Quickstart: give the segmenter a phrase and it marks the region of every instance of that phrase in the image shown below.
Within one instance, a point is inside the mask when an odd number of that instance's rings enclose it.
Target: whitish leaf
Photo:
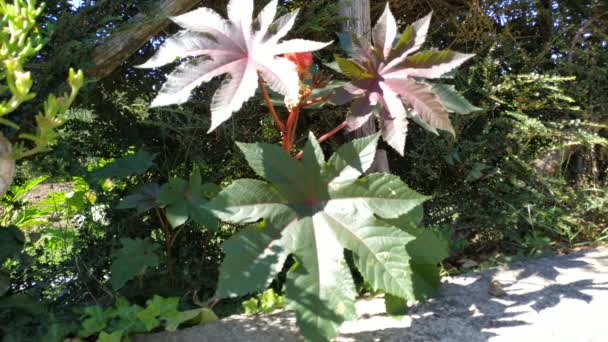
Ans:
[[[382,15],[378,20],[376,24],[372,30],[372,35],[375,46],[377,48],[381,51],[384,57],[388,57],[393,47],[393,43],[395,39],[397,32],[397,25],[394,17],[389,7],[389,3],[387,2],[385,9]]]
[[[349,130],[357,129],[370,119],[373,105],[379,106],[379,116],[383,139],[399,153],[403,156],[407,132],[407,117],[412,116],[415,121],[419,121],[429,130],[442,129],[454,134],[444,102],[432,92],[430,86],[417,83],[415,78],[437,78],[452,70],[473,56],[447,50],[443,51],[433,50],[415,53],[423,44],[428,31],[431,18],[431,13],[407,27],[399,39],[395,43],[396,23],[388,5],[372,32],[374,46],[364,39],[351,36],[350,45],[352,50],[350,63],[338,60],[339,64],[350,66],[347,74],[353,81],[342,91],[338,91],[335,102],[340,105],[352,99],[351,112],[354,113],[347,118],[347,126]],[[360,75],[372,75],[362,80]],[[445,105],[451,105],[446,100]]]
[[[269,185],[253,180],[240,180],[225,189],[206,206],[219,217],[232,223],[260,222],[239,232],[224,244],[225,258],[221,266],[220,281],[215,297],[222,298],[241,295],[262,289],[277,275],[288,255],[293,255],[296,264],[287,275],[286,290],[286,308],[294,310],[303,335],[310,340],[327,340],[336,335],[341,322],[354,317],[355,288],[343,255],[345,247],[355,253],[359,270],[375,289],[386,291],[408,299],[414,296],[409,259],[405,245],[414,238],[406,232],[381,221],[379,217],[393,217],[410,212],[427,198],[415,193],[396,177],[389,175],[372,175],[366,178],[360,178],[372,163],[379,134],[345,144],[325,163],[320,146],[314,137],[310,135],[301,161],[297,161],[278,146],[263,144],[238,144],[251,167],[261,176],[275,184]]]
[[[157,254],[159,247],[158,245],[146,239],[123,239],[120,240],[122,247],[116,250],[112,254],[113,261],[111,267],[111,282],[114,290],[118,290],[124,286],[127,282],[135,277],[144,273],[148,267],[156,267],[159,263],[159,258]]]
[[[441,129],[449,132],[455,136],[455,133],[450,121],[448,113],[432,90],[431,86],[427,84],[419,83],[412,79],[386,79],[385,83],[397,91],[402,98],[406,99],[411,106],[414,113],[433,128]]]
[[[265,6],[258,17],[256,28],[252,25],[253,0],[230,0],[227,5],[228,21],[209,8],[201,8],[173,18],[173,22],[186,29],[167,39],[156,55],[140,67],[157,67],[173,61],[178,57],[195,57],[180,66],[170,75],[151,105],[151,107],[185,103],[195,88],[215,77],[225,74],[229,75],[212,98],[211,109],[212,123],[209,131],[212,131],[242,107],[243,103],[253,96],[258,85],[258,74],[267,81],[272,89],[290,98],[298,98],[299,80],[295,66],[280,55],[289,52],[300,52],[315,51],[329,44],[305,40],[279,41],[288,33],[295,21],[297,11],[286,15],[273,22],[278,1],[274,0]]]
[[[424,17],[418,20],[406,28],[395,46],[393,51],[391,52],[393,57],[402,56],[406,56],[420,49],[425,42],[429,27],[432,15],[432,11]]]
[[[405,61],[400,65],[398,70],[387,73],[386,77],[390,77],[395,73],[403,73],[411,77],[438,78],[453,70],[474,56],[473,54],[465,54],[448,50],[432,50],[428,51],[420,52],[407,57]]]
[[[207,49],[216,45],[212,38],[208,35],[198,32],[184,30],[168,38],[162,43],[160,51],[143,64],[138,66],[138,68],[152,68],[162,66],[173,62],[180,58],[195,56],[199,55],[198,50]]]

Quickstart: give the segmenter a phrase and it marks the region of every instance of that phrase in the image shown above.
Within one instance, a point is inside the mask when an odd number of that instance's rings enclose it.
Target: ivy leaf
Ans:
[[[116,250],[112,253],[112,257],[113,261],[111,267],[111,282],[114,290],[118,290],[124,286],[127,282],[135,277],[144,273],[148,267],[155,267],[159,265],[159,258],[157,254],[159,246],[147,239],[128,239],[124,238],[120,240],[122,247]]]
[[[157,154],[153,154],[144,150],[141,150],[137,152],[115,160],[105,165],[101,168],[93,171],[90,175],[91,183],[96,183],[104,179],[112,178],[120,180],[132,175],[141,174],[145,172],[154,166],[154,160]]]
[[[158,203],[162,206],[166,208],[166,216],[170,224],[174,228],[183,225],[190,217],[196,222],[207,227],[208,229],[215,230],[217,227],[217,221],[213,215],[203,206],[208,200],[205,194],[211,194],[215,192],[217,188],[209,184],[202,184],[200,172],[196,171],[191,174],[189,181],[178,178],[171,178],[168,183],[162,186],[158,199]]]
[[[351,113],[347,118],[347,130],[356,130],[372,118],[377,108],[384,140],[399,153],[403,156],[408,126],[408,117],[412,117],[415,121],[432,130],[439,129],[455,134],[449,119],[448,111],[460,108],[435,93],[430,85],[420,82],[419,78],[431,79],[440,77],[456,68],[473,56],[448,50],[433,50],[418,52],[425,40],[429,27],[431,15],[426,16],[407,28],[397,41],[397,27],[396,22],[387,3],[386,9],[372,30],[373,46],[365,40],[357,37],[351,36],[352,58],[349,63],[338,60],[339,64],[351,66],[344,73],[353,80],[336,94],[335,104],[344,103],[352,100]],[[362,80],[360,75],[372,76]],[[358,68],[354,73],[352,65]]]
[[[235,181],[207,205],[219,219],[236,224],[261,222],[236,233],[223,246],[226,256],[221,266],[216,298],[235,297],[258,291],[268,285],[281,269],[287,256],[292,254],[297,264],[288,272],[286,286],[286,308],[295,311],[302,334],[309,340],[327,340],[336,335],[341,322],[354,318],[355,287],[344,258],[344,249],[349,249],[355,254],[357,267],[374,289],[385,291],[404,298],[414,298],[414,290],[411,278],[410,258],[404,248],[414,237],[408,233],[382,221],[381,217],[394,218],[409,212],[421,204],[427,198],[414,192],[395,176],[387,174],[373,174],[364,178],[359,178],[370,166],[373,161],[378,135],[357,140],[343,146],[326,162],[322,151],[315,137],[310,133],[301,161],[295,160],[278,146],[265,144],[238,144],[252,169],[259,175],[269,180],[271,184],[249,179]]]
[[[115,331],[110,334],[109,334],[104,331],[101,332],[97,340],[99,342],[120,342],[122,341],[123,333],[125,333],[121,330],[117,330],[119,331]]]
[[[160,188],[158,184],[154,183],[150,183],[144,185],[138,189],[130,195],[122,199],[119,203],[116,208],[119,209],[128,209],[135,208],[140,214],[157,207],[158,200],[160,193]]]
[[[86,337],[98,334],[104,329],[106,328],[106,325],[109,318],[106,311],[100,306],[97,305],[95,306],[86,307],[83,311],[87,318],[82,321],[81,329],[78,334],[82,337]]]
[[[144,324],[147,330],[150,331],[161,325],[161,322],[163,322],[167,331],[176,331],[179,326],[180,325],[195,318],[201,314],[203,309],[197,309],[186,311],[179,311],[178,308],[180,299],[176,297],[170,298],[166,298],[156,295],[152,299],[147,301],[147,307],[136,315]]]
[[[273,22],[276,12],[277,0],[271,0],[260,13],[257,19],[257,28],[252,27],[253,0],[230,0],[227,6],[228,20],[223,18],[213,10],[203,7],[173,18],[174,22],[185,29],[168,39],[151,59],[139,67],[148,68],[161,66],[184,57],[195,57],[189,61],[182,64],[168,77],[160,92],[151,105],[152,107],[183,103],[187,101],[192,90],[201,84],[207,82],[216,77],[227,73],[231,76],[225,79],[211,101],[211,123],[210,132],[231,117],[232,113],[240,109],[243,103],[253,96],[258,85],[258,73],[273,90],[291,98],[298,98],[299,79],[296,67],[292,62],[280,56],[289,53],[305,52],[318,50],[330,44],[300,39],[287,40],[280,42],[294,25],[297,12],[287,14]]]

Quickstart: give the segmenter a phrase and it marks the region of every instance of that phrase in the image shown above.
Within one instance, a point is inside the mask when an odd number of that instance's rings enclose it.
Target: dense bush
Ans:
[[[124,312],[142,312],[162,301],[153,296],[167,297],[172,307],[179,296],[179,311],[190,312],[213,296],[223,255],[220,246],[238,229],[230,224],[215,233],[193,219],[182,226],[166,246],[167,236],[157,210],[121,210],[116,207],[147,185],[150,192],[162,192],[175,177],[187,182],[193,173],[199,173],[203,183],[227,186],[237,179],[256,177],[233,141],[278,143],[282,140],[258,95],[210,135],[206,133],[210,124],[209,101],[220,82],[216,80],[194,92],[189,102],[179,106],[148,109],[171,66],[150,70],[134,69],[156,50],[161,40],[179,29],[171,24],[105,77],[86,83],[73,107],[68,112],[53,150],[21,161],[15,184],[2,201],[1,224],[26,230],[23,236],[13,228],[3,228],[1,240],[22,245],[24,252],[1,265],[4,273],[10,273],[9,299],[0,299],[1,314],[1,336],[8,340],[52,340],[90,328],[91,335],[101,333],[90,325],[120,329]],[[455,137],[440,131],[437,136],[411,123],[402,158],[387,145],[391,170],[416,191],[433,197],[424,204],[424,223],[452,238],[452,265],[463,257],[481,259],[495,253],[532,255],[608,240],[606,209],[608,201],[608,104],[605,100],[608,82],[605,3],[600,1],[389,1],[399,23],[412,22],[431,10],[435,11],[427,45],[477,54],[471,63],[446,80],[483,111],[451,116]],[[71,67],[95,70],[91,55],[103,39],[137,26],[140,12],[151,22],[165,19],[153,1],[106,1],[86,2],[76,9],[67,1],[46,1],[46,15],[37,28],[47,42],[26,65],[35,81],[31,88],[40,96],[25,103],[10,118],[31,133],[37,126],[31,111],[38,110],[47,96],[65,89],[65,72]],[[320,41],[335,40],[342,19],[337,14],[336,1],[281,1],[280,14],[302,6],[298,23],[290,35]],[[349,110],[348,106],[326,106],[321,110],[303,110],[299,124],[318,136],[334,127]],[[154,254],[129,270],[134,279],[117,286],[109,276],[117,256],[130,250]],[[28,201],[27,192],[44,179],[46,183],[71,182],[70,187],[35,205]],[[346,79],[324,64],[346,54],[336,45],[315,53],[315,67],[339,80]],[[273,291],[251,298],[244,306],[251,312],[270,310],[283,301]],[[213,308],[220,316],[240,310],[239,300],[221,302]],[[348,139],[339,134],[322,146],[328,155]],[[204,5],[225,14],[225,1],[206,1]],[[371,1],[373,21],[381,15],[385,5]],[[288,265],[271,287],[280,294]],[[150,329],[138,328],[130,332],[166,328],[166,320],[157,314],[158,325]],[[301,128],[294,145],[304,147],[306,132]],[[2,132],[13,142],[19,133],[6,127]],[[356,276],[359,291],[370,291],[369,286]],[[120,167],[111,167],[124,158],[131,161]]]

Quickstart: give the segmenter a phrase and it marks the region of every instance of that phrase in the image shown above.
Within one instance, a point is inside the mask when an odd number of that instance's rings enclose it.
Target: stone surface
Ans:
[[[345,323],[335,341],[455,341],[569,341],[608,341],[608,335],[606,313],[608,309],[608,248],[604,247],[562,256],[535,260],[514,264],[507,268],[498,268],[445,279],[439,297],[428,302],[412,307],[410,314],[399,319],[390,318],[383,314],[384,306],[381,297],[357,302],[358,320]],[[172,333],[162,333],[138,337],[134,340],[140,342],[241,341],[255,342],[278,341],[302,341],[295,326],[295,317],[286,311],[273,314],[252,317],[241,315],[232,316],[221,321]],[[491,286],[500,286],[504,292],[498,291]]]

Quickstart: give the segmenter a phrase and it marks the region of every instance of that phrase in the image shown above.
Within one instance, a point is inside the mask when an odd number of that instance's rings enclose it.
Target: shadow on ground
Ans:
[[[608,303],[608,247],[595,250],[579,252],[568,255],[517,263],[507,268],[499,268],[447,279],[444,283],[439,297],[411,308],[410,314],[400,319],[389,318],[384,313],[383,300],[379,298],[359,301],[356,306],[360,317],[357,321],[345,323],[336,341],[489,341],[545,340],[558,341],[605,341],[605,309]],[[296,330],[293,314],[281,312],[257,317],[238,315],[219,322],[174,333],[152,334],[135,340],[144,342],[168,341],[302,341]],[[494,280],[501,284],[505,295],[497,297],[490,294],[489,285]]]

